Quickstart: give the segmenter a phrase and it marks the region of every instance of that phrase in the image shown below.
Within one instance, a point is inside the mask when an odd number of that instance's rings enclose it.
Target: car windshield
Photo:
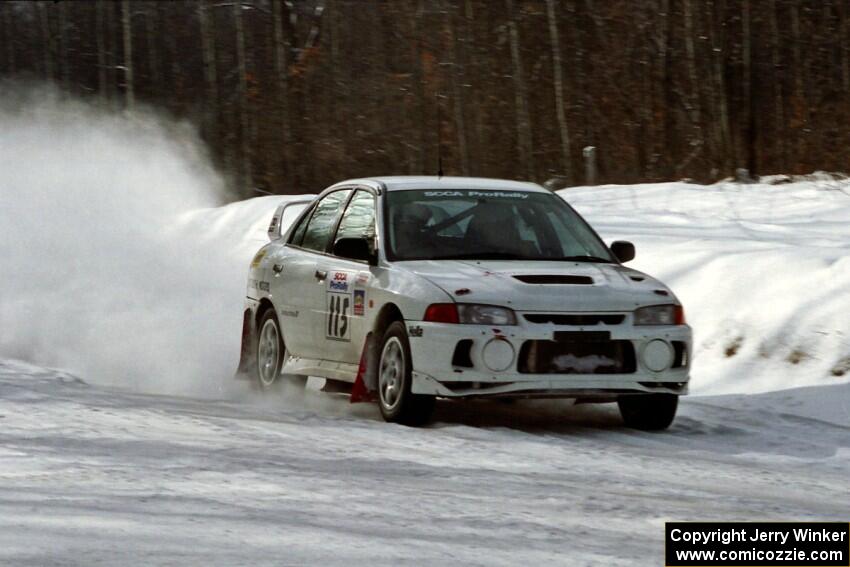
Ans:
[[[614,262],[612,255],[583,219],[558,196],[546,193],[475,190],[407,190],[387,192],[388,256],[390,260],[484,259]]]

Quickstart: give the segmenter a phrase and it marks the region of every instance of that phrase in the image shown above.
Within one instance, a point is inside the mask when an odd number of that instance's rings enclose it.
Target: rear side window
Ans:
[[[350,188],[330,193],[318,202],[309,220],[305,225],[303,236],[300,245],[304,248],[321,252],[326,250],[341,208],[351,192]],[[301,229],[300,225],[293,239],[293,244],[298,244],[297,237]]]
[[[288,243],[300,246],[303,239],[304,233],[306,229],[310,216],[309,211],[300,221],[298,225],[293,232],[289,239]]]

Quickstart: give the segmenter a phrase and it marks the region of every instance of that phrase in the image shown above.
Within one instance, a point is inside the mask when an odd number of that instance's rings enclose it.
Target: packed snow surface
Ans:
[[[687,398],[671,431],[651,435],[624,429],[613,406],[575,406],[554,402],[439,404],[435,424],[422,430],[383,423],[374,405],[350,405],[347,399],[314,391],[255,399],[247,394],[224,400],[203,400],[132,393],[88,385],[64,373],[6,361],[0,364],[0,565],[54,565],[132,564],[251,565],[661,565],[663,554],[663,523],[670,520],[847,520],[850,461],[850,385],[844,384],[758,395]]]
[[[625,430],[613,406],[574,406],[567,402],[439,402],[433,426],[415,430],[381,422],[375,408],[318,392],[319,380],[308,391],[261,395],[230,379],[237,363],[246,271],[276,205],[288,197],[264,197],[227,204],[226,182],[212,169],[192,129],[143,111],[130,114],[107,113],[44,91],[5,92],[0,84],[0,564],[419,565],[644,565],[661,563],[666,520],[847,520],[850,467],[850,253],[850,184],[826,175],[782,184],[667,184],[573,188],[560,193],[587,217],[605,240],[628,239],[637,243],[638,257],[630,264],[667,282],[683,302],[695,333],[692,390],[671,430],[653,435]]]

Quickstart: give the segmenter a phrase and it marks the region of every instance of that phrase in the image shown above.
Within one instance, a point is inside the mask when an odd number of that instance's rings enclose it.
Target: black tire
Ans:
[[[279,322],[273,309],[269,308],[262,314],[257,329],[257,338],[254,345],[255,350],[254,355],[254,382],[259,389],[266,391],[278,388],[283,384],[291,384],[301,388],[305,387],[307,380],[307,376],[295,375],[281,375],[280,372],[285,359],[286,348]],[[267,356],[273,342],[276,349],[276,356]],[[274,337],[268,336],[264,333],[271,333],[273,328]]]
[[[378,354],[378,402],[383,417],[386,421],[411,426],[423,425],[429,421],[435,405],[435,397],[425,395],[416,395],[411,392],[412,376],[412,364],[410,348],[405,326],[403,322],[397,321],[390,324],[383,336]],[[399,362],[395,357],[399,348],[404,360]],[[387,373],[383,375],[385,362],[387,363]],[[391,394],[389,386],[391,381],[394,385]],[[388,369],[391,361],[395,371]],[[391,374],[393,379],[388,379]]]
[[[619,410],[626,426],[635,429],[647,431],[655,431],[667,429],[672,423],[676,414],[678,403],[678,395],[670,394],[637,394],[624,396],[618,399]]]

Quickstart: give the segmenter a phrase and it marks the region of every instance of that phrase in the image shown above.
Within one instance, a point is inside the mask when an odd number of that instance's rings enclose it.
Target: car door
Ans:
[[[317,340],[322,335],[326,274],[319,269],[317,263],[326,253],[343,206],[351,193],[351,189],[343,189],[329,193],[320,199],[292,232],[286,245],[281,251],[281,255],[270,259],[273,299],[277,307],[285,342],[290,353],[297,356],[314,359],[324,358],[321,345]]]
[[[317,339],[324,344],[325,359],[337,362],[356,364],[359,360],[367,332],[365,319],[369,285],[372,279],[372,269],[367,262],[341,258],[332,254],[319,259],[317,263],[319,270],[327,273],[323,319],[324,319],[323,334]],[[375,194],[362,188],[355,191],[347,205],[333,239],[333,243],[342,238],[365,238],[375,243]]]

